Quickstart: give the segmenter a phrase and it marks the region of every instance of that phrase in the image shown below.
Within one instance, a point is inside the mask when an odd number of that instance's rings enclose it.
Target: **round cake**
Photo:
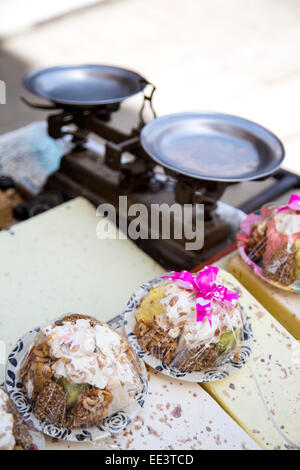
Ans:
[[[214,368],[228,358],[234,356],[238,357],[242,340],[243,322],[243,314],[237,302],[229,302],[218,297],[217,290],[209,302],[210,308],[210,315],[205,316],[199,322],[197,305],[208,305],[207,295],[201,296],[201,291],[197,293],[192,289],[184,287],[180,282],[170,279],[151,289],[147,296],[143,299],[136,313],[136,321],[135,332],[139,344],[142,349],[149,352],[166,364],[175,367],[182,372],[202,371]],[[218,289],[215,284],[213,289]]]
[[[26,424],[12,404],[7,394],[0,388],[0,450],[35,450],[32,437]]]
[[[274,282],[285,287],[291,286],[300,280],[300,205],[298,210],[291,206],[262,208],[258,213],[252,214],[241,224],[241,229],[242,233],[238,234],[238,243],[242,256],[249,265],[260,275],[266,279]]]
[[[133,399],[141,384],[139,374],[141,366],[130,344],[107,325],[101,323],[91,317],[73,314],[66,316],[60,320],[41,329],[29,353],[21,372],[21,378],[25,395],[32,405],[36,416],[41,420],[62,427],[77,428],[100,425],[104,418],[128,405]]]

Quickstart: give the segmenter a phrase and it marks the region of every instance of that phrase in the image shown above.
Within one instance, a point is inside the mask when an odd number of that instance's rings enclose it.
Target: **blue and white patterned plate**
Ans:
[[[6,369],[6,378],[5,387],[11,399],[26,422],[37,430],[53,438],[71,441],[89,441],[98,440],[114,434],[124,429],[138,414],[143,406],[145,398],[147,394],[148,386],[146,371],[144,364],[140,360],[141,368],[140,378],[141,384],[140,389],[135,395],[134,400],[123,409],[105,418],[100,425],[87,428],[88,429],[79,428],[75,429],[59,427],[47,422],[41,420],[36,417],[30,404],[23,392],[22,384],[19,375],[22,367],[27,357],[27,353],[32,345],[35,338],[40,329],[38,328],[27,333],[21,338],[8,358]]]
[[[136,323],[136,312],[142,301],[150,291],[152,287],[157,286],[165,280],[157,278],[144,284],[133,294],[128,303],[124,315],[124,326],[128,339],[134,348],[139,358],[143,359],[145,363],[149,365],[156,370],[171,377],[179,379],[183,381],[198,382],[209,382],[223,379],[234,373],[244,365],[250,356],[253,342],[253,333],[250,318],[246,316],[242,306],[240,306],[244,314],[243,335],[243,342],[241,350],[240,360],[237,362],[232,358],[226,360],[216,368],[210,370],[195,372],[182,372],[178,369],[170,366],[153,356],[150,352],[142,350],[138,342],[134,331]]]

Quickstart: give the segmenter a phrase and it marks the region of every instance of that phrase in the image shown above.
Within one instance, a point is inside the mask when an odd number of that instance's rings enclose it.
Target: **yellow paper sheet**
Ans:
[[[241,284],[231,275],[221,270],[219,277],[219,281],[231,289],[238,290],[241,296],[240,301],[244,308],[246,313],[251,319],[255,341],[250,359],[237,373],[223,380],[203,385],[204,387],[221,405],[248,433],[259,445],[266,449],[285,449],[289,446],[274,427],[266,410],[252,374],[252,370],[257,380],[268,409],[281,431],[285,432],[289,439],[300,447],[300,356],[297,352],[300,347],[293,336],[289,334]]]

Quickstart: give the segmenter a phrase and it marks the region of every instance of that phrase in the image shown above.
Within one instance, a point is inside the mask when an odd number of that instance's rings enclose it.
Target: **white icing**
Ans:
[[[174,282],[167,284],[165,288],[165,297],[160,301],[172,326],[177,327],[181,322],[185,322],[179,344],[177,350],[178,353],[185,349],[190,349],[198,346],[202,344],[207,345],[211,343],[217,343],[219,340],[219,335],[216,335],[217,329],[220,332],[231,331],[242,326],[242,322],[239,309],[230,304],[226,305],[216,301],[212,301],[212,309],[211,326],[206,316],[202,321],[197,322],[196,301],[204,305],[209,302],[205,299],[197,298],[194,291],[184,289]],[[172,327],[171,333],[174,329]]]
[[[290,235],[295,234],[300,232],[300,214],[292,213],[287,213],[283,211],[275,214],[274,218],[276,229],[279,232],[285,235]]]
[[[52,358],[57,360],[52,367],[53,372],[56,377],[65,377],[70,383],[87,383],[98,388],[103,389],[109,387],[113,393],[114,397],[113,406],[118,399],[118,405],[122,401],[124,407],[124,401],[128,400],[128,394],[137,388],[139,381],[137,373],[134,367],[125,352],[127,346],[118,334],[105,325],[99,325],[91,326],[89,320],[85,319],[80,319],[75,322],[77,323],[67,322],[60,326],[52,325],[46,327],[41,331],[47,336],[47,341],[50,347],[50,353]],[[123,391],[122,396],[116,397],[119,393],[113,392],[121,388]]]
[[[13,433],[13,429],[14,419],[13,415],[7,412],[7,406],[8,398],[5,392],[0,389],[0,450],[12,450],[15,445],[15,439]]]

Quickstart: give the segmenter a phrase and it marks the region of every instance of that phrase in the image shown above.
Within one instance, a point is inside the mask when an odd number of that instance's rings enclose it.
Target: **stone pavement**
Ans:
[[[108,0],[98,4],[39,25],[25,32],[7,38],[0,46],[0,78],[7,83],[8,102],[0,110],[0,133],[43,118],[43,113],[27,109],[18,99],[22,91],[20,83],[22,75],[33,68],[66,63],[104,63],[115,64],[135,69],[144,75],[158,86],[155,98],[155,106],[159,115],[177,111],[200,110],[210,110],[231,113],[257,121],[274,132],[283,140],[287,153],[285,166],[300,174],[300,163],[298,159],[300,148],[300,1],[253,0],[249,2],[238,0],[184,0]],[[136,97],[129,100],[115,119],[126,129],[134,122],[135,111],[142,98]],[[16,14],[23,14],[20,9]]]

